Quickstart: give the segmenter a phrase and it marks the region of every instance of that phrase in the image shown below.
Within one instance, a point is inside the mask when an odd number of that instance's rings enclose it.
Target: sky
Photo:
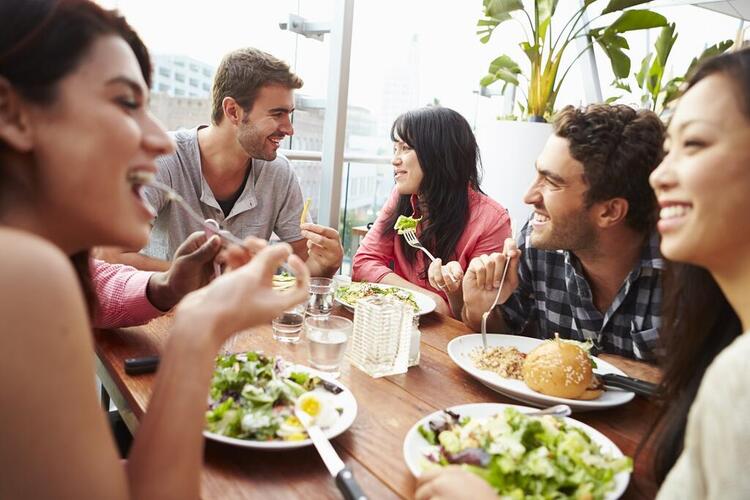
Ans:
[[[481,0],[355,0],[349,96],[349,104],[376,110],[381,106],[383,78],[399,71],[418,71],[420,105],[436,100],[463,113],[471,122],[492,119],[500,113],[501,99],[479,98],[474,92],[490,61],[502,53],[507,53],[523,65],[524,57],[517,45],[522,33],[518,23],[505,23],[502,31],[486,45],[480,43],[475,33],[482,6]],[[209,2],[202,0],[98,0],[103,6],[120,8],[154,53],[187,55],[216,66],[223,54],[237,47],[253,46],[267,51],[289,62],[305,81],[302,93],[320,97],[325,97],[328,75],[329,43],[298,37],[279,28],[279,22],[285,21],[291,12],[314,22],[331,20],[335,0],[213,0]],[[694,7],[682,6],[656,9],[678,24],[679,37],[670,60],[675,74],[685,71],[690,60],[706,46],[725,38],[734,38],[739,20]],[[575,67],[568,75],[558,103],[584,104],[582,72]],[[635,67],[645,53],[646,41],[653,42],[659,34],[654,30],[650,37],[643,32],[628,36]],[[608,62],[601,52],[597,56],[604,98],[616,94],[609,86],[613,77]],[[418,68],[405,65],[409,42],[417,35]],[[574,9],[579,0],[560,0],[558,9],[561,13]]]

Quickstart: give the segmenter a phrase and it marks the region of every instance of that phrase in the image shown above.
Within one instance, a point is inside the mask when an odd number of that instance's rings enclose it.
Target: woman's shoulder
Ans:
[[[721,413],[723,408],[730,412],[736,411],[738,406],[744,406],[744,410],[750,411],[750,390],[748,390],[748,381],[750,381],[750,365],[746,362],[750,356],[750,335],[746,332],[736,339],[716,357],[707,370],[702,382],[697,399],[714,413]]]
[[[0,227],[0,255],[2,259],[0,266],[0,279],[2,295],[25,288],[36,289],[35,295],[38,299],[46,293],[78,285],[77,279],[69,259],[59,248],[47,240],[25,231],[4,227]]]
[[[505,222],[509,217],[508,210],[497,201],[482,192],[471,190],[469,191],[470,207],[473,219],[482,218],[488,218],[494,224]]]

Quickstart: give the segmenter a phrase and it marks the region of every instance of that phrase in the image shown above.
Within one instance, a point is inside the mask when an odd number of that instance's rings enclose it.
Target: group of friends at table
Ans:
[[[340,268],[344,253],[337,230],[305,220],[300,224],[304,200],[293,166],[276,152],[284,138],[293,134],[294,91],[304,84],[285,62],[256,49],[238,49],[224,56],[214,78],[210,124],[168,134],[147,109],[152,67],[145,45],[122,17],[87,0],[5,0],[0,5],[0,267],[0,498],[136,497],[191,498],[199,496],[205,402],[215,356],[226,339],[307,300],[309,276],[333,276]],[[663,369],[660,416],[649,438],[655,449],[654,473],[662,483],[659,498],[749,498],[750,478],[742,469],[750,450],[744,419],[750,407],[747,388],[750,316],[750,160],[750,50],[740,50],[708,60],[691,76],[667,126],[652,112],[619,105],[565,106],[552,119],[552,132],[534,166],[536,176],[523,199],[534,211],[514,236],[509,211],[481,191],[481,157],[472,129],[459,113],[440,106],[404,112],[392,125],[394,190],[353,258],[352,279],[411,288],[435,299],[438,313],[452,316],[478,331],[483,313],[491,308],[508,264],[499,305],[490,311],[487,331],[591,341],[595,350],[658,364]],[[172,309],[174,320],[148,407],[126,462],[121,461],[92,386],[94,359],[92,329],[140,325]],[[416,498],[493,498],[496,494],[485,481],[455,466],[419,477]],[[177,192],[194,210],[245,241],[243,246],[224,244],[217,235],[207,234],[166,194],[134,179],[145,172]],[[438,258],[431,262],[392,229],[400,215],[418,217],[418,240]],[[272,289],[272,275],[283,262],[296,274],[296,284],[285,292]],[[284,244],[267,245],[273,232]],[[215,262],[225,270],[215,277]]]

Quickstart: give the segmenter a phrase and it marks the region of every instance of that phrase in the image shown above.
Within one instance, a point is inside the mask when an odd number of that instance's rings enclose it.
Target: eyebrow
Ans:
[[[294,107],[290,108],[282,107],[277,107],[269,110],[268,113],[272,114],[274,113],[283,112],[289,114],[293,113],[296,109]]]
[[[697,119],[692,119],[679,124],[677,127],[677,130],[680,131],[684,129],[689,125],[696,123],[702,123],[714,127],[718,127],[721,125],[706,119],[695,118]]]
[[[535,163],[535,167],[538,173],[542,176],[550,179],[555,182],[559,184],[567,184],[566,180],[562,177],[547,170],[541,169],[537,163]]]
[[[129,87],[139,96],[143,96],[144,92],[143,87],[136,81],[130,78],[123,76],[117,76],[107,81],[106,84],[107,85],[123,84]]]

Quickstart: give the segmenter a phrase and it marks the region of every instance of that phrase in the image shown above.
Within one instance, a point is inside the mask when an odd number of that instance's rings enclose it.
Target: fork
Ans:
[[[510,259],[506,257],[501,279],[497,293],[493,302],[487,311],[483,313],[481,324],[481,332],[483,345],[483,349],[487,349],[486,325],[487,319],[492,310],[498,305],[504,283],[509,265]],[[510,219],[511,231],[511,237],[515,242],[515,232],[512,218]]]
[[[208,235],[217,235],[226,243],[230,243],[246,249],[244,242],[239,238],[227,230],[222,230],[217,221],[210,219],[205,219],[195,211],[183,197],[169,186],[156,180],[154,174],[147,172],[140,171],[129,174],[129,180],[148,185],[163,192],[169,201],[175,201]],[[295,273],[284,263],[280,266],[291,275],[295,277]]]
[[[421,250],[429,257],[433,263],[436,259],[421,243],[418,239],[416,235],[416,231],[413,229],[405,229],[402,233],[408,245],[414,248]],[[456,278],[451,272],[450,277],[454,282],[458,280]]]

